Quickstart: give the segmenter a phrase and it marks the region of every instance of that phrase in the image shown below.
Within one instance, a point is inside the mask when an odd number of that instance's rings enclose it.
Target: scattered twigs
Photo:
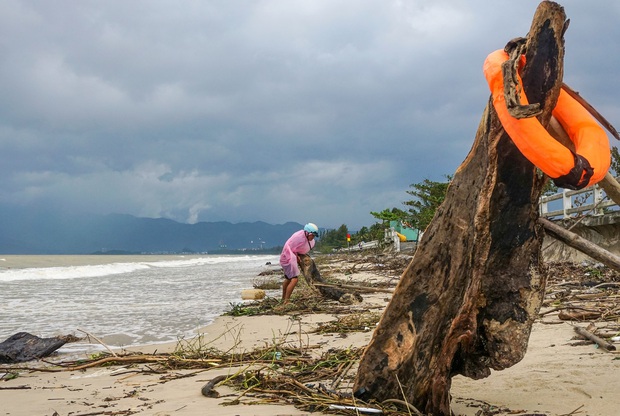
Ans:
[[[574,331],[580,335],[592,341],[605,350],[610,351],[615,351],[616,347],[612,344],[595,335],[584,328],[578,326],[574,326]]]
[[[580,409],[584,407],[584,405],[581,405],[574,410],[569,413],[560,415],[558,416],[572,416],[578,414],[576,413],[580,413]]]
[[[3,367],[3,370],[11,371],[15,370],[49,372],[76,371],[105,365],[124,364],[136,364],[157,363],[172,368],[218,367],[222,360],[218,358],[208,359],[184,359],[166,354],[159,355],[141,354],[134,355],[106,357],[93,360],[80,365],[74,365],[62,363],[48,363],[61,368],[41,367]]]
[[[539,317],[544,320],[545,325],[569,321],[573,324],[575,332],[598,345],[604,350],[616,354],[616,346],[611,343],[609,339],[620,334],[620,273],[613,269],[589,263],[580,264],[566,263],[550,263],[548,276],[546,296],[544,303],[545,309],[539,313]],[[585,322],[591,324],[586,330],[575,324]],[[556,320],[550,317],[557,312]],[[586,345],[582,342],[571,345]],[[593,335],[594,339],[585,333]]]
[[[423,414],[417,410],[414,406],[407,402],[402,400],[396,399],[387,399],[382,402],[383,405],[392,403],[400,405],[409,411],[409,412],[418,416],[423,416]]]
[[[373,287],[354,285],[338,284],[316,283],[315,282],[315,286],[322,287],[328,287],[345,289],[352,290],[363,293],[371,293],[376,292],[387,293],[391,293],[395,292],[391,289],[385,289]]]
[[[9,387],[0,386],[0,390],[27,390],[32,388],[32,387],[25,385],[20,385],[18,386],[7,386]]]
[[[344,368],[344,370],[340,372],[340,374],[336,378],[330,387],[333,391],[337,389],[344,378],[354,364],[355,363],[354,361],[350,361]]]
[[[369,331],[374,328],[381,317],[381,314],[377,312],[365,312],[363,313],[359,313],[341,316],[335,321],[326,322],[318,325],[315,332],[322,333],[342,333],[362,331]]]

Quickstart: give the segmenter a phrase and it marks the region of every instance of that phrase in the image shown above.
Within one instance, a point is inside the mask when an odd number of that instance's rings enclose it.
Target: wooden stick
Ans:
[[[82,330],[78,328],[77,330],[87,335],[88,336],[93,338],[103,346],[115,357],[117,357],[117,354],[108,347],[105,343],[95,336],[86,331]]]
[[[607,172],[604,178],[599,182],[599,186],[603,189],[608,197],[614,202],[620,206],[620,185],[611,173]]]
[[[594,342],[602,348],[608,351],[615,351],[616,347],[612,344],[602,339],[583,328],[575,325],[574,329],[578,334]]]
[[[340,374],[333,382],[331,386],[331,390],[336,390],[344,378],[351,368],[355,362],[356,361],[351,361],[343,370]]]
[[[538,221],[551,236],[599,261],[611,268],[617,271],[620,271],[620,257],[579,236],[548,220],[543,218],[539,218]]]

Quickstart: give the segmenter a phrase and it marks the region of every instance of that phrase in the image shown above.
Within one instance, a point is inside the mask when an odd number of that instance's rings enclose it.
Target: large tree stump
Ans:
[[[455,174],[444,201],[427,229],[411,262],[405,271],[360,362],[354,388],[355,396],[365,400],[401,399],[407,401],[423,412],[435,415],[450,415],[450,396],[451,378],[458,374],[477,379],[488,376],[491,369],[501,370],[519,362],[525,354],[532,325],[541,305],[544,293],[545,277],[540,254],[543,232],[538,222],[538,201],[544,181],[530,162],[524,158],[504,131],[490,100],[483,114],[472,149]],[[563,36],[567,23],[563,8],[555,3],[545,1],[538,6],[527,39],[527,62],[522,74],[525,91],[530,103],[540,103],[542,113],[537,117],[545,127],[548,123],[562,83],[564,49]],[[516,45],[508,42],[507,49]]]

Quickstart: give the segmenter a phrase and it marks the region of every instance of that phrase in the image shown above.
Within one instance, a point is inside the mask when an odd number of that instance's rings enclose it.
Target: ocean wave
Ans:
[[[27,332],[43,337],[75,333],[79,329],[95,335],[109,346],[124,347],[174,341],[195,335],[195,329],[205,326],[235,303],[243,302],[241,295],[243,289],[251,288],[253,279],[264,269],[267,262],[277,262],[277,256],[216,256],[161,257],[153,256],[153,261],[137,256],[130,261],[97,265],[69,265],[77,260],[72,256],[50,263],[47,257],[44,263],[62,266],[0,271],[0,288],[5,308],[0,317],[0,341],[18,332]],[[81,263],[89,259],[80,258]]]
[[[63,279],[73,279],[99,277],[129,273],[152,268],[162,269],[163,268],[179,268],[232,263],[241,263],[254,262],[262,260],[268,261],[273,259],[273,256],[232,256],[210,256],[191,258],[181,258],[173,260],[121,262],[105,264],[70,266],[46,267],[15,269],[0,269],[0,283],[4,282],[24,280]]]

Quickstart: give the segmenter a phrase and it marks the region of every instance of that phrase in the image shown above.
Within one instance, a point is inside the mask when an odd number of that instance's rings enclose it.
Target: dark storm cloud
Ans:
[[[186,1],[66,1],[54,2],[8,1],[0,3],[0,175],[0,203],[66,208],[99,213],[117,212],[187,221],[313,221],[330,229],[344,223],[353,229],[374,222],[369,212],[402,205],[409,184],[428,178],[436,181],[453,172],[468,153],[489,94],[480,69],[486,55],[512,38],[526,34],[538,2],[478,1],[278,1],[234,2]],[[567,33],[565,79],[617,125],[620,117],[615,80],[619,8],[613,0],[590,3],[573,0],[562,3],[572,23]]]

